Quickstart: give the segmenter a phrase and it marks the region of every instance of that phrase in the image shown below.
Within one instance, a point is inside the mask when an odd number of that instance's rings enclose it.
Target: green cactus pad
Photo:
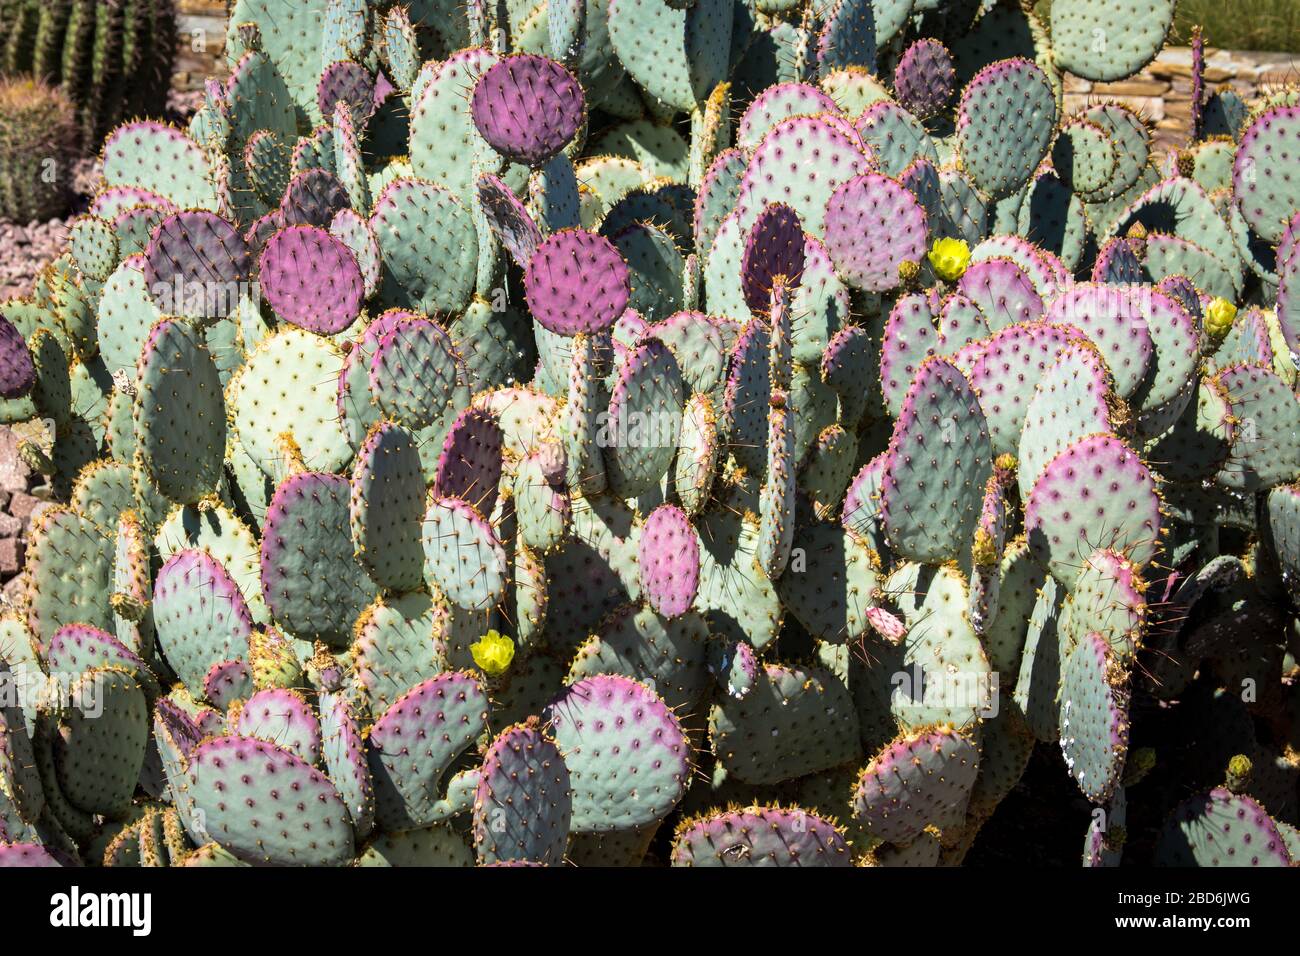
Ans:
[[[1275,867],[1293,865],[1285,841],[1276,823],[1262,806],[1249,796],[1234,794],[1222,787],[1190,798],[1177,806],[1167,819],[1159,836],[1154,858],[1157,865],[1188,867]]]
[[[199,829],[234,855],[248,862],[276,865],[339,866],[352,858],[353,838],[347,810],[335,788],[326,777],[289,750],[264,741],[238,736],[219,736],[201,742],[189,754],[187,772],[188,792],[200,817]]]
[[[1175,177],[1160,182],[1133,198],[1107,229],[1095,226],[1101,236],[1126,235],[1138,224],[1153,236],[1169,236],[1176,242],[1163,255],[1168,262],[1181,264],[1183,273],[1190,268],[1183,262],[1209,259],[1197,268],[1207,274],[1225,274],[1235,294],[1240,292],[1243,279],[1243,265],[1232,230],[1211,199],[1198,184],[1189,179]],[[1197,279],[1204,282],[1204,276],[1197,275]]]
[[[386,327],[370,360],[369,385],[374,402],[384,414],[413,430],[424,429],[442,420],[455,405],[465,405],[468,396],[463,393],[467,382],[466,371],[447,332],[432,320],[420,318],[403,318]]]
[[[1084,635],[1066,654],[1061,666],[1061,684],[1059,693],[1061,746],[1067,766],[1083,794],[1094,803],[1106,802],[1119,784],[1128,750],[1129,721],[1128,710],[1129,693],[1127,673],[1117,663],[1104,636],[1094,632]]]
[[[108,600],[113,562],[113,538],[88,518],[71,509],[56,508],[43,512],[33,525],[26,552],[27,594],[26,621],[35,639],[44,645],[65,624],[81,623],[107,630],[114,626]]]
[[[648,608],[624,605],[607,616],[596,633],[580,647],[570,667],[566,683],[572,683],[601,674],[621,675],[640,681],[657,693],[672,710],[689,712],[698,702],[709,680],[704,665],[708,629],[701,616],[691,611],[670,621]]]
[[[1066,343],[1053,363],[1046,367],[1029,401],[1019,439],[1017,473],[1022,497],[1027,499],[1034,484],[1052,459],[1075,441],[1098,432],[1111,431],[1118,423],[1113,385],[1103,356],[1091,342],[1079,340]]]
[[[976,717],[987,714],[992,706],[992,674],[986,653],[974,631],[967,612],[969,601],[966,584],[960,573],[950,566],[939,568],[913,563],[903,564],[886,579],[881,588],[883,598],[899,612],[907,631],[901,642],[901,658],[895,672],[908,674],[907,686],[895,685],[890,706],[895,717],[904,728],[918,728],[930,723],[946,723],[964,727]]]
[[[634,80],[650,95],[675,110],[689,112],[705,100],[726,72],[733,18],[731,8],[720,0],[705,0],[680,8],[663,0],[617,0],[609,5],[609,37],[615,52]]]
[[[486,726],[488,701],[478,680],[466,672],[448,672],[420,683],[407,692],[376,720],[369,734],[370,766],[376,789],[376,820],[386,830],[408,830],[436,822],[436,805],[442,796],[441,781],[456,757],[476,739]]]
[[[472,505],[453,497],[434,497],[423,517],[422,534],[425,579],[440,589],[456,605],[467,610],[482,610],[498,603],[503,598],[508,569],[505,553],[491,526]]]
[[[1089,555],[1098,547],[1114,549],[1142,568],[1155,556],[1162,525],[1161,500],[1150,472],[1134,452],[1115,436],[1101,433],[1077,441],[1052,459],[1036,482],[1025,504],[1025,525],[1033,552],[1067,588],[1075,584]]]
[[[101,293],[97,313],[97,323],[101,359],[109,370],[127,369],[133,379],[142,346],[150,330],[162,316],[149,294],[144,276],[144,257],[136,255],[124,259],[107,279]]]
[[[383,420],[373,427],[362,444],[353,467],[350,513],[350,526],[357,557],[378,586],[400,592],[416,589],[423,582],[423,554],[419,541],[419,525],[425,510],[425,480],[417,448],[410,434],[399,426]]]
[[[842,682],[828,671],[770,664],[758,675],[754,687],[741,699],[729,698],[718,701],[709,713],[709,739],[715,756],[736,779],[752,784],[770,784],[824,770],[858,759],[860,753],[856,716],[851,697]]]
[[[1227,487],[1249,492],[1292,481],[1298,477],[1300,457],[1300,401],[1271,370],[1251,365],[1238,365],[1222,370],[1214,380],[1227,400],[1236,423],[1228,461],[1220,469],[1216,480]]]
[[[674,713],[648,687],[623,676],[599,675],[571,684],[550,705],[546,714],[570,774],[573,791],[572,833],[604,833],[646,826],[666,816],[682,796],[690,773],[691,747]]]
[[[958,369],[943,359],[931,359],[922,366],[909,390],[893,434],[882,480],[882,520],[892,546],[901,556],[915,560],[941,562],[957,556],[969,546],[984,487],[993,466],[988,427],[973,389]]]
[[[117,128],[106,139],[103,147],[104,181],[107,186],[137,187],[163,197],[177,207],[216,211],[220,205],[209,160],[198,144],[174,128],[151,121],[137,121]]]
[[[1056,98],[1048,77],[1039,66],[1025,59],[1013,59],[991,64],[974,77],[962,95],[957,124],[962,167],[972,178],[976,185],[994,198],[1008,197],[1027,183],[1047,151],[1057,120]]]
[[[1059,621],[1065,590],[1050,574],[1044,581],[1030,615],[1028,629],[1024,639],[1017,680],[1012,698],[1036,738],[1042,741],[1059,740],[1059,713],[1057,702],[1061,664]]]
[[[502,732],[487,750],[479,777],[474,801],[473,822],[477,856],[481,865],[521,860],[555,867],[563,862],[572,811],[570,776],[564,760],[552,739],[531,725],[515,725]]]
[[[319,471],[338,471],[353,455],[339,421],[337,409],[337,384],[344,357],[330,341],[305,330],[287,326],[260,343],[234,377],[227,390],[227,404],[238,440],[251,459],[270,477],[276,478],[276,463],[281,454],[281,436],[288,432],[300,450],[306,468]]]
[[[63,715],[54,748],[59,787],[70,803],[87,813],[119,814],[129,807],[144,759],[145,744],[148,734],[148,708],[145,696],[136,680],[126,670],[111,666],[91,669],[80,676],[69,688],[68,706]]]
[[[136,434],[149,475],[164,495],[183,504],[193,504],[214,492],[221,477],[226,440],[226,424],[220,376],[209,352],[194,327],[180,320],[163,320],[153,327],[143,347],[137,372],[138,390],[135,409]]]
[[[791,564],[774,585],[782,603],[812,636],[832,644],[855,642],[865,633],[868,626],[867,610],[877,586],[877,578],[868,546],[861,539],[834,523],[804,519],[794,532]]]
[[[474,290],[477,261],[477,240],[474,222],[468,207],[447,187],[419,179],[401,178],[391,181],[376,198],[370,223],[385,267],[380,293],[385,304],[429,313],[462,311]]]
[[[399,697],[414,685],[437,675],[442,669],[436,642],[448,625],[448,611],[423,591],[378,598],[356,621],[353,651],[354,669],[358,690],[363,692],[373,714],[381,714]]]
[[[354,620],[374,595],[375,588],[355,556],[349,529],[349,482],[340,476],[309,472],[292,475],[280,484],[268,506],[260,546],[261,581],[264,598],[273,621],[289,633],[303,640],[321,640],[333,646],[347,645]]]
[[[634,497],[656,484],[669,467],[680,433],[682,408],[685,396],[680,367],[670,351],[661,341],[651,338],[642,341],[625,359],[611,394],[605,441],[597,440],[604,452],[607,475],[614,493],[622,497]]]
[[[853,813],[871,835],[899,844],[909,843],[931,825],[941,830],[954,827],[962,822],[979,769],[979,750],[969,738],[946,726],[901,735],[881,751],[861,772],[853,793]]]
[[[212,665],[230,659],[247,657],[253,620],[235,581],[216,559],[204,551],[182,550],[171,556],[159,571],[153,594],[154,623],[159,646],[173,670],[192,688],[201,688]]]
[[[832,821],[802,809],[754,806],[740,810],[714,811],[702,817],[681,822],[675,832],[671,865],[683,867],[843,867],[851,865],[850,851],[843,835]]]
[[[1138,72],[1159,53],[1173,24],[1176,0],[1061,0],[1051,6],[1052,46],[1057,65],[1087,80],[1105,82],[1124,79]]]

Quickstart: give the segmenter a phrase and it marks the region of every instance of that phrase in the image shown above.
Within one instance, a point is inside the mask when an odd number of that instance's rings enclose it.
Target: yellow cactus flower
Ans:
[[[512,638],[500,634],[491,628],[480,640],[471,645],[471,651],[474,662],[490,677],[496,677],[504,673],[514,658],[515,646]]]
[[[935,273],[942,279],[949,282],[954,282],[964,274],[970,263],[970,250],[966,241],[952,238],[943,238],[936,241],[928,254],[928,259]]]
[[[1206,313],[1204,324],[1207,333],[1215,339],[1219,339],[1226,335],[1234,322],[1238,311],[1234,304],[1224,298],[1215,298],[1211,303]]]

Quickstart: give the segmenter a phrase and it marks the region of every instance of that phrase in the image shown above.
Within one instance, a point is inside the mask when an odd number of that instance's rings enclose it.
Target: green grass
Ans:
[[[1180,0],[1172,42],[1185,45],[1190,42],[1191,28],[1199,23],[1203,28],[1209,46],[1230,49],[1292,52],[1300,51],[1300,0]]]
[[[1300,52],[1300,0],[1179,0],[1174,32],[1170,39],[1171,44],[1185,45],[1189,44],[1192,27],[1199,24],[1204,28],[1207,43],[1211,46],[1226,49],[1291,52]],[[1035,9],[1046,22],[1050,8],[1050,0],[1041,0]]]

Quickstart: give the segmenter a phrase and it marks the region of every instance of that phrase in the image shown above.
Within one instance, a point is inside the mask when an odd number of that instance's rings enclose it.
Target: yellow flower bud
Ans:
[[[504,673],[513,659],[515,651],[513,639],[500,634],[491,628],[481,639],[473,644],[470,649],[474,662],[490,677],[496,677]]]
[[[970,252],[968,244],[963,240],[951,238],[944,238],[936,241],[928,254],[928,259],[935,273],[942,279],[949,282],[954,282],[964,274],[970,263]]]
[[[1215,339],[1220,339],[1227,334],[1234,322],[1238,311],[1234,304],[1223,298],[1215,298],[1211,303],[1205,315],[1204,325],[1207,333]]]

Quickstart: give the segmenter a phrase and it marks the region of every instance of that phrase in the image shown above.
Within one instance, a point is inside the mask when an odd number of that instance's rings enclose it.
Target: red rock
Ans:
[[[14,491],[9,504],[9,514],[21,520],[25,528],[30,526],[31,521],[42,511],[52,506],[51,502],[46,501],[21,491]]]
[[[7,576],[17,573],[22,567],[25,546],[21,539],[14,538],[7,538],[0,541],[0,575]]]

